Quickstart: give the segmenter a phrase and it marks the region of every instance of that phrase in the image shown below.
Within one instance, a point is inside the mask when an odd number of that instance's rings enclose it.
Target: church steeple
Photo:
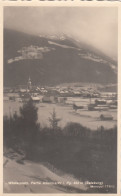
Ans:
[[[30,91],[32,87],[32,84],[30,76],[29,77],[27,85],[27,90],[29,90]]]

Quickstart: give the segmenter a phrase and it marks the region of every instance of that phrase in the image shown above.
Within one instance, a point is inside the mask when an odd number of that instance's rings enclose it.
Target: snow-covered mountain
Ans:
[[[70,36],[61,35],[43,36],[45,35],[36,36],[30,35],[15,31],[6,29],[4,31],[4,85],[7,86],[15,85],[26,84],[29,75],[30,75],[34,84],[40,84],[53,85],[62,83],[77,82],[81,82],[106,83],[117,83],[117,63],[97,50],[76,40],[73,40]]]

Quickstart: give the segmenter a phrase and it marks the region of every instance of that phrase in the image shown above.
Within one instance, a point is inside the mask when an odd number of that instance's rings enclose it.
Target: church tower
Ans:
[[[29,92],[32,88],[32,83],[30,77],[29,77],[27,85],[27,90],[29,90]]]

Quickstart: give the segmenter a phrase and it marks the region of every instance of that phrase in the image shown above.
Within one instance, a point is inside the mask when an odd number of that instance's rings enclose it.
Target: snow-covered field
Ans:
[[[47,125],[48,126],[49,126],[49,122],[48,119],[53,111],[53,109],[55,109],[57,116],[57,117],[61,119],[61,120],[59,123],[59,125],[63,127],[64,126],[69,122],[76,122],[81,124],[94,130],[101,126],[103,126],[106,128],[110,128],[114,127],[117,123],[117,111],[116,109],[105,111],[88,111],[87,109],[83,110],[76,110],[78,111],[73,110],[72,105],[66,105],[52,104],[44,103],[40,103],[35,105],[38,107],[38,120],[41,124],[43,126]],[[4,115],[8,115],[9,116],[13,114],[14,114],[15,110],[19,115],[19,107],[22,106],[22,103],[9,101],[5,101],[4,104]],[[105,114],[110,114],[113,116],[113,120],[111,121],[101,121],[99,118],[99,117],[102,113]],[[85,101],[83,104],[87,104],[86,100]]]

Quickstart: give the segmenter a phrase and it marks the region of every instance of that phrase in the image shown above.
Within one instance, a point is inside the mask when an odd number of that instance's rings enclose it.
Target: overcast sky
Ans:
[[[21,31],[26,33],[39,35],[40,34],[50,34],[50,35],[63,33],[71,36],[95,47],[103,52],[107,55],[113,58],[117,59],[117,42],[118,36],[117,38],[118,30],[118,12],[117,8],[95,7],[57,7],[4,7],[4,27],[12,29]]]

